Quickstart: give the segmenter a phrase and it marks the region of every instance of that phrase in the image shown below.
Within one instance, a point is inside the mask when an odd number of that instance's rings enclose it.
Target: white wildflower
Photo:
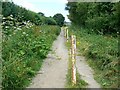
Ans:
[[[12,13],[10,16],[13,17]]]
[[[16,29],[16,27],[13,28]]]
[[[4,24],[7,22],[2,22]]]
[[[26,34],[26,32],[23,32],[23,34]]]
[[[28,34],[25,35],[28,36]]]
[[[6,27],[6,29],[10,27],[6,26],[5,29]]]
[[[4,16],[3,19],[6,19]]]
[[[18,26],[21,28],[23,26]]]
[[[22,23],[26,24],[28,23],[24,22]]]
[[[17,28],[17,30],[21,30],[21,28]]]

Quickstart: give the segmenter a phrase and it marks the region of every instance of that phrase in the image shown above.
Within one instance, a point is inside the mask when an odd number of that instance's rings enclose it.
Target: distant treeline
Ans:
[[[2,5],[2,11],[3,17],[6,17],[12,15],[14,19],[15,19],[20,22],[27,21],[29,21],[35,24],[36,25],[41,25],[45,24],[50,25],[58,25],[58,22],[53,18],[55,17],[48,17],[44,16],[44,14],[42,12],[36,13],[32,11],[28,10],[27,9],[14,4],[13,2],[3,2]],[[63,21],[64,23],[64,20]]]
[[[84,27],[89,29],[89,32],[94,32],[98,34],[115,34],[113,35],[119,34],[120,28],[120,4],[119,2],[117,3],[103,2],[105,3],[90,3],[72,2],[68,2],[65,9],[69,11],[69,13],[68,17],[72,22],[72,23],[81,27]]]

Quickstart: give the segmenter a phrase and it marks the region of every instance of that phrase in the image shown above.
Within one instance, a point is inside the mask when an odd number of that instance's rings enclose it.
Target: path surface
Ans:
[[[62,29],[61,32],[56,41],[54,41],[52,48],[52,50],[48,55],[46,59],[45,59],[41,69],[36,76],[32,81],[31,85],[28,87],[26,88],[64,88],[66,81],[66,77],[68,66],[68,51],[66,47],[65,46],[65,42],[64,33]],[[86,88],[100,88],[100,85],[94,80],[93,73],[92,69],[90,68],[86,62],[84,57],[80,56],[77,56],[76,65],[78,72],[81,76],[81,78],[87,82],[88,83],[88,87]]]
[[[65,46],[65,40],[63,30],[61,30],[61,32],[57,39],[57,40],[54,41],[52,49],[52,52],[49,53],[46,59],[45,59],[41,69],[32,81],[31,85],[27,88],[64,88],[66,80],[66,77],[68,65],[68,51],[66,47]]]
[[[76,65],[78,72],[81,76],[81,80],[82,78],[85,82],[89,83],[88,84],[87,88],[100,88],[100,85],[94,80],[93,71],[89,66],[85,60],[85,58],[81,56],[77,56],[76,59]]]

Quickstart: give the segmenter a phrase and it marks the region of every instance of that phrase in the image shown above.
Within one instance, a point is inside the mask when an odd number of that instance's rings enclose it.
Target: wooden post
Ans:
[[[68,27],[66,30],[66,35],[67,41],[68,43]]]
[[[72,66],[72,79],[73,85],[76,84],[76,37],[77,36],[73,35],[71,37],[71,52]]]
[[[66,26],[64,29],[64,36],[66,39]]]

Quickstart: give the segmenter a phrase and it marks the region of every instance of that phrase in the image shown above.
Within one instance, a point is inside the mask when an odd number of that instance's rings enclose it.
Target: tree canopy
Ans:
[[[62,26],[63,26],[65,18],[62,14],[58,13],[53,16],[54,19],[57,23],[57,25]]]
[[[68,17],[71,21],[73,23],[80,26],[81,27],[85,27],[91,29],[89,30],[94,30],[95,33],[104,34],[117,34],[120,30],[119,26],[120,20],[119,15],[120,17],[120,3],[113,3],[109,2],[99,3],[101,2],[97,3],[93,2],[94,3],[77,2],[68,2],[66,5],[65,9],[69,11],[69,13]]]
[[[44,13],[40,12],[38,12],[39,15],[44,16]]]
[[[48,24],[51,25],[56,25],[56,21],[51,17],[52,18],[49,18],[43,15],[45,14],[41,12],[37,13],[34,12],[26,9],[17,5],[12,2],[2,2],[2,11],[3,17],[7,17],[11,15],[14,17],[12,18],[14,18],[20,22],[27,21],[29,21],[35,24],[36,25]]]

